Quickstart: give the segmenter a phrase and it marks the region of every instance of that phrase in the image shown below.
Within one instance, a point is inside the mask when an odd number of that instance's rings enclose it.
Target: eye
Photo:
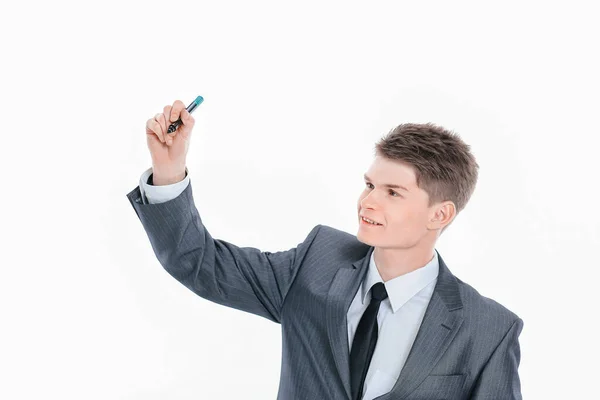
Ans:
[[[395,196],[392,197],[403,197],[400,195],[396,192],[390,189],[389,192]],[[366,184],[368,188],[370,184],[371,185],[372,184],[368,182]]]

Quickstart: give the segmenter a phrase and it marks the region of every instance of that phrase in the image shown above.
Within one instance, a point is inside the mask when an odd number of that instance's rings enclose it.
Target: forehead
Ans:
[[[416,176],[413,167],[406,163],[402,162],[390,160],[377,156],[371,164],[366,173],[367,176],[372,179],[383,184],[396,184],[404,186],[410,189],[416,187]]]

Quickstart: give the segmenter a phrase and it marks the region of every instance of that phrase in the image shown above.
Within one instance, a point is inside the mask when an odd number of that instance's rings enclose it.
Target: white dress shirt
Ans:
[[[388,297],[381,302],[377,317],[378,323],[378,339],[365,380],[362,400],[369,400],[391,391],[401,372],[420,327],[435,287],[439,271],[438,254],[436,249],[432,258],[426,265],[411,272],[384,282]],[[349,352],[360,319],[368,306],[371,298],[370,288],[377,282],[383,282],[374,260],[374,252],[372,252],[367,273],[347,311]],[[191,181],[186,167],[186,177],[181,181],[172,185],[154,186],[146,183],[152,171],[152,167],[143,173],[140,179],[140,188],[143,204],[161,203],[174,199],[182,193]]]
[[[369,400],[391,391],[401,372],[422,322],[426,310],[434,290],[439,270],[438,255],[435,250],[433,257],[426,265],[411,272],[384,282],[388,297],[381,302],[377,317],[378,323],[378,338],[371,362],[366,376],[362,400]],[[356,330],[363,314],[370,303],[371,295],[370,289],[376,282],[383,282],[374,260],[374,252],[372,252],[367,273],[354,298],[347,313],[349,350],[350,352]]]

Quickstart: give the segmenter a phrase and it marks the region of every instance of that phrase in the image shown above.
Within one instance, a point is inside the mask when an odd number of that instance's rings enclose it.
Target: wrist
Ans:
[[[185,167],[176,171],[162,171],[153,167],[152,180],[152,184],[155,186],[161,186],[174,184],[182,181],[186,176]]]

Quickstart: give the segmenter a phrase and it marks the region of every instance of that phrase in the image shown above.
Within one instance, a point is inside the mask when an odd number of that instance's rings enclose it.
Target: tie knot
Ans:
[[[382,301],[388,297],[387,290],[386,292],[385,285],[381,282],[377,282],[371,289],[371,291],[372,299],[378,301]]]

